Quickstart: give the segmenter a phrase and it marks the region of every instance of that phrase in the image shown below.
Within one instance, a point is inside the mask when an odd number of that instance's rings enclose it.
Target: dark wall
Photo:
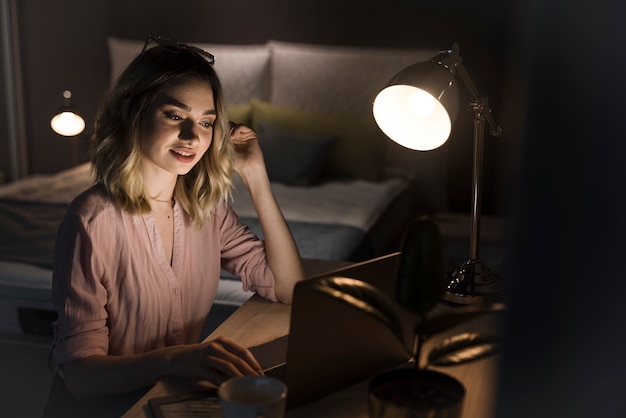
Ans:
[[[77,0],[28,0],[18,2],[20,20],[21,50],[24,85],[29,173],[51,173],[72,165],[71,142],[66,138],[57,135],[50,129],[49,121],[62,105],[62,92],[67,89],[72,90],[76,105],[87,120],[92,120],[98,103],[106,86],[106,78],[108,74],[108,64],[106,52],[103,48],[106,30],[104,17],[106,0],[97,0],[88,2]]]
[[[231,43],[263,43],[271,39],[293,42],[339,45],[449,48],[454,41],[459,43],[465,64],[482,93],[488,95],[496,115],[502,104],[502,83],[508,34],[509,11],[505,3],[493,0],[468,3],[461,0],[418,1],[398,0],[305,0],[294,2],[271,0],[256,2],[245,0],[213,1],[185,0],[176,2],[160,0],[141,0],[129,2],[122,0],[25,0],[18,2],[21,28],[28,136],[28,164],[30,173],[51,173],[72,165],[71,142],[53,133],[48,122],[61,103],[61,93],[66,89],[72,90],[76,104],[87,119],[88,126],[92,123],[99,101],[107,86],[109,75],[106,35],[143,40],[147,34],[157,34],[186,42]],[[455,177],[452,199],[461,202],[461,210],[468,210],[471,180],[471,114],[462,111],[457,126],[448,146],[452,161],[450,170]],[[487,209],[494,206],[496,181],[495,163],[502,139],[497,141],[487,140],[486,153],[491,162],[486,166],[485,181]],[[81,143],[85,145],[86,132]]]
[[[0,183],[9,177],[11,173],[9,141],[6,139],[1,138],[5,138],[9,129],[9,122],[7,117],[8,109],[5,108],[7,105],[5,100],[7,92],[4,81],[0,85],[0,97],[2,101],[0,107],[3,111],[0,112],[0,171]],[[5,67],[3,64],[0,68],[0,76],[3,81],[5,78]],[[0,56],[0,63],[4,64],[4,60]]]

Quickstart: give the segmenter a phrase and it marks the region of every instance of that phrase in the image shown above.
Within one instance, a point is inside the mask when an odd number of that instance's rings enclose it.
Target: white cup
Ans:
[[[225,382],[219,387],[218,392],[222,409],[223,418],[283,418],[285,411],[287,392],[287,388],[285,384],[276,378],[268,377],[247,376],[245,377],[233,378]]]

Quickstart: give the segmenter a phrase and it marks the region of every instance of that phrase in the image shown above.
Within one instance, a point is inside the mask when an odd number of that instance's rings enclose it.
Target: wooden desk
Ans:
[[[289,334],[290,306],[267,301],[255,295],[248,300],[211,334],[206,338],[210,339],[218,335],[226,335],[249,347]],[[463,410],[463,418],[488,418],[493,416],[497,357],[490,357],[466,365],[450,367],[440,370],[457,378],[465,385],[467,392]],[[290,418],[331,417],[346,417],[367,418],[367,382],[365,381],[305,406],[289,411],[286,416]],[[202,386],[177,379],[162,379],[125,414],[122,418],[138,418],[153,417],[147,403],[150,398],[199,390]],[[352,270],[351,276],[375,284],[386,292],[393,290],[393,282],[398,253],[383,257],[371,263],[364,263],[361,267]],[[484,316],[458,327],[436,339],[438,340],[463,331],[483,331],[496,328],[494,317]],[[323,274],[332,274],[347,263],[306,260],[305,267],[308,278]],[[444,306],[439,309],[449,309]]]

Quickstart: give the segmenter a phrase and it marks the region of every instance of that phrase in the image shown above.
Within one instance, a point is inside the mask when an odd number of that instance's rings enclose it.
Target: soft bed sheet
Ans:
[[[291,186],[280,183],[273,183],[272,187],[285,218],[290,221],[351,226],[366,232],[377,222],[390,203],[408,188],[409,180],[399,177],[393,177],[380,182],[371,182],[359,180],[342,180],[330,181],[308,187]],[[86,163],[50,176],[33,176],[6,186],[0,187],[0,198],[5,198],[43,203],[62,203],[69,204],[78,193],[93,184],[93,180],[90,165]],[[251,218],[256,216],[253,205],[241,179],[236,174],[233,179],[234,189],[231,204],[235,211],[242,217]]]

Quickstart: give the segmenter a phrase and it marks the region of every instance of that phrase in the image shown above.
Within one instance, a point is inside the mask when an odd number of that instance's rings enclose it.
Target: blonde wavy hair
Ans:
[[[211,64],[192,50],[183,48],[175,51],[157,46],[146,50],[136,57],[119,77],[106,96],[100,107],[91,139],[91,160],[97,183],[101,183],[116,206],[132,214],[146,213],[151,210],[147,191],[140,173],[142,156],[141,135],[142,121],[148,109],[164,86],[187,79],[197,79],[209,83],[212,89],[217,117],[214,124],[212,144],[202,158],[186,175],[178,177],[173,196],[198,228],[214,215],[217,206],[228,201],[232,186],[232,146],[228,138],[229,124],[226,115],[221,84]]]

